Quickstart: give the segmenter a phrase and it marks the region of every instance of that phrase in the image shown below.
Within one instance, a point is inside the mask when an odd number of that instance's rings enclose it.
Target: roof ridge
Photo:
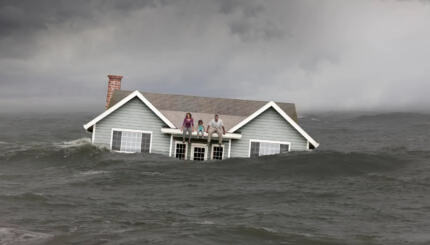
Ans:
[[[219,99],[228,100],[243,101],[247,101],[264,102],[268,102],[270,101],[259,100],[241,99],[226,97],[222,97],[204,96],[191,95],[183,94],[165,93],[161,93],[149,92],[139,91],[142,93],[155,94],[164,95],[177,96],[192,97],[210,99]]]
[[[205,96],[201,96],[184,94],[170,93],[150,92],[146,91],[138,90],[140,93],[145,94],[161,95],[170,96],[178,96],[191,97],[207,99],[218,99],[227,100],[240,101],[247,102],[251,101],[254,102],[267,103],[274,100],[260,100],[246,99],[242,99],[227,97],[221,97]],[[295,104],[292,102],[276,101],[276,100],[273,102],[277,103],[290,104]],[[131,93],[136,90],[126,90],[120,89],[122,90],[117,90],[115,91],[127,92]]]

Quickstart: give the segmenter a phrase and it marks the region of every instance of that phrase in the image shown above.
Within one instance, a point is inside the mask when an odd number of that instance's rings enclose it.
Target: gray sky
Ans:
[[[122,89],[207,96],[294,102],[299,112],[317,110],[429,110],[430,106],[430,1],[360,0],[355,1],[287,0],[107,0],[0,0],[0,111],[55,110],[90,109],[100,113],[104,106],[108,74],[124,75]]]

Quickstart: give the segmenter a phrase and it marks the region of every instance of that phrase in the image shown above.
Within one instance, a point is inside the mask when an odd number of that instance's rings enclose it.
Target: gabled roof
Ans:
[[[246,118],[229,130],[229,132],[233,133],[251,121],[270,108],[273,108],[278,113],[294,128],[305,138],[312,144],[315,148],[319,146],[319,143],[318,143],[311,137],[289,116],[274,102],[270,101],[262,107]]]
[[[184,116],[186,112],[191,112],[195,121],[200,119],[206,122],[210,121],[215,113],[220,114],[226,129],[229,133],[233,133],[270,108],[275,109],[283,118],[315,147],[319,145],[316,141],[311,138],[297,123],[297,115],[294,103],[289,103],[234,99],[205,97],[195,96],[153,93],[134,91],[115,90],[112,96],[107,110],[88,123],[84,125],[85,130],[89,130],[98,122],[118,109],[132,99],[137,97],[155,113],[166,125],[172,129],[177,129],[181,127]]]
[[[132,99],[137,97],[138,98],[149,108],[167,125],[171,128],[175,128],[175,125],[171,122],[150,102],[138,91],[137,90],[135,91],[130,93],[125,97],[114,105],[110,107],[104,112],[88,123],[83,126],[87,130],[91,128],[93,126],[98,122],[112,113],[118,109]]]
[[[175,111],[197,113],[210,114],[212,119],[214,113],[218,113],[224,118],[228,115],[232,115],[244,118],[250,115],[259,109],[267,103],[267,101],[245,100],[239,99],[221,98],[194,96],[156,93],[140,92],[146,98],[160,111]],[[289,103],[277,102],[277,105],[295,121],[297,122],[297,115],[294,103]],[[113,106],[131,93],[133,91],[116,90],[113,94],[110,102],[108,108]],[[183,114],[181,116],[181,123],[183,118]],[[192,117],[197,118],[194,113]]]

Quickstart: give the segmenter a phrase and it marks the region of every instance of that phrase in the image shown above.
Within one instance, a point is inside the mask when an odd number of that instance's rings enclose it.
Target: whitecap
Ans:
[[[90,144],[91,143],[91,139],[89,138],[81,138],[77,139],[69,141],[65,141],[60,143],[56,143],[55,145],[60,148],[72,148],[81,146]]]
[[[277,233],[278,231],[272,228],[265,227],[261,227],[259,228],[267,232],[273,233]]]
[[[215,223],[215,222],[207,220],[202,220],[204,221],[199,222],[199,224],[206,225],[214,225]]]
[[[98,170],[100,171],[94,170],[90,170],[88,171],[80,172],[79,175],[84,176],[90,176],[95,175],[108,174],[109,172],[110,171],[106,171]]]

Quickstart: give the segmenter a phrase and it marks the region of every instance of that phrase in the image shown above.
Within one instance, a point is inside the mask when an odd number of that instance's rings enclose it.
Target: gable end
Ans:
[[[171,122],[148,100],[138,91],[136,90],[115,104],[88,123],[84,125],[83,126],[86,130],[91,131],[92,127],[98,122],[102,120],[106,117],[120,108],[131,100],[136,97],[141,101],[152,111],[169,127],[171,128],[175,128],[175,125]]]

